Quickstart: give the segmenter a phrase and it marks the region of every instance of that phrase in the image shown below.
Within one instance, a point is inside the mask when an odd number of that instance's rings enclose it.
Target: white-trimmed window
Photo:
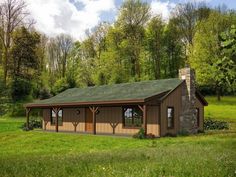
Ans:
[[[167,107],[167,128],[170,129],[174,128],[174,107]]]
[[[58,113],[58,125],[61,126],[62,126],[63,120],[63,111],[61,108]],[[52,108],[51,110],[51,125],[56,125],[56,114],[53,110]]]

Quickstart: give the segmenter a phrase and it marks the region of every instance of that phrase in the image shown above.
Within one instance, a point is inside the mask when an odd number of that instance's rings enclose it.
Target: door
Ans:
[[[90,132],[94,131],[93,130],[93,118],[92,111],[88,108],[86,108],[85,121],[85,131]]]

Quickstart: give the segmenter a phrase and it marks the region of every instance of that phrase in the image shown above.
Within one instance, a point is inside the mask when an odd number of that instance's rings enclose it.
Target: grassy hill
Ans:
[[[86,135],[69,133],[53,133],[37,131],[24,132],[20,128],[24,119],[22,118],[17,119],[2,117],[0,121],[0,176],[99,176],[181,176],[235,176],[236,168],[236,127],[230,125],[231,130],[215,131],[209,131],[203,134],[181,137],[169,138],[167,137],[154,140],[139,140],[127,137],[101,136]],[[222,102],[218,102],[212,97],[208,97],[209,105],[206,109],[205,114],[208,117],[229,121],[233,125],[236,123],[236,97],[224,97]]]

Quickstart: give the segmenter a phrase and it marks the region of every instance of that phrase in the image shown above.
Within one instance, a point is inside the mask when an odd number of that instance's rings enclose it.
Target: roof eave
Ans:
[[[80,102],[61,103],[38,104],[34,103],[24,105],[25,108],[41,108],[58,107],[68,107],[91,106],[111,105],[131,104],[136,104],[143,103],[146,101],[143,99],[135,99],[131,100],[118,100],[106,101],[102,101]]]
[[[196,89],[195,95],[196,93],[196,97],[197,95],[200,101],[204,106],[208,106],[208,103],[202,94],[197,90]]]

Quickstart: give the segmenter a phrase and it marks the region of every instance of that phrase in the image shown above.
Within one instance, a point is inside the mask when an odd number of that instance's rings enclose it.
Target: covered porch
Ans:
[[[26,124],[29,128],[29,120],[30,114],[33,109],[43,109],[43,126],[42,126],[44,130],[49,130],[57,132],[61,131],[80,132],[85,132],[94,134],[101,133],[109,133],[114,134],[118,133],[122,134],[126,132],[128,133],[137,132],[140,128],[144,129],[145,134],[147,134],[148,110],[151,105],[147,103],[140,101],[134,101],[125,102],[127,103],[111,103],[91,104],[75,104],[71,105],[67,104],[53,105],[34,105],[26,106]],[[132,107],[136,112],[140,112],[141,117],[141,124],[137,126],[127,126],[125,125],[133,121],[137,121],[136,119],[128,118],[123,118],[132,113],[128,113]],[[52,116],[54,120],[52,125]],[[151,116],[151,120],[155,116]],[[159,106],[155,108],[160,108]],[[116,133],[116,129],[118,130]]]

